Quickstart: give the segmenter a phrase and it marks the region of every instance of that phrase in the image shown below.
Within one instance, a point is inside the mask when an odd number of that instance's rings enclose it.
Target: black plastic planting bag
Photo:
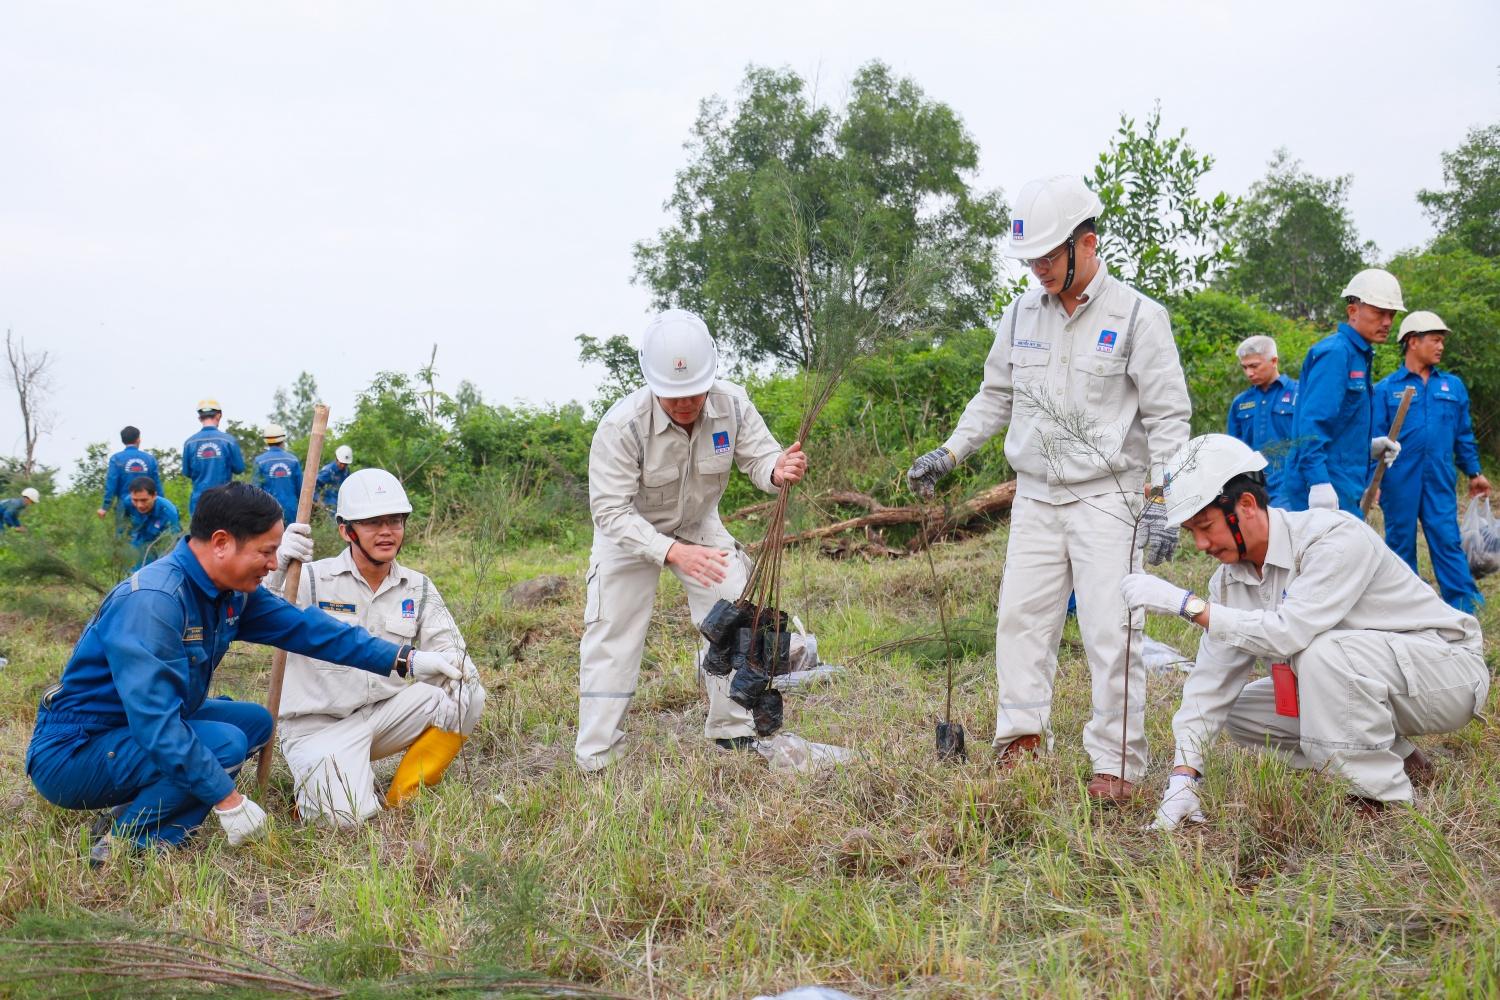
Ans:
[[[790,672],[790,633],[785,631],[774,633],[766,628],[760,632],[760,652],[759,661],[763,668],[774,676]]]
[[[762,694],[768,689],[769,677],[754,667],[746,665],[737,668],[730,682],[729,697],[736,703],[747,710],[753,710]]]
[[[761,692],[752,711],[756,734],[762,738],[770,736],[783,726],[783,704],[781,692],[776,689],[769,689]]]
[[[938,722],[936,726],[936,748],[939,759],[966,759],[965,738],[965,732],[962,724],[947,722]]]
[[[704,656],[702,664],[704,670],[708,673],[715,676],[724,676],[730,673],[732,669],[730,653],[718,646],[710,646]]]
[[[714,645],[722,645],[733,635],[734,630],[748,623],[752,609],[746,602],[738,601],[732,602],[720,598],[706,616],[699,627],[700,632]]]

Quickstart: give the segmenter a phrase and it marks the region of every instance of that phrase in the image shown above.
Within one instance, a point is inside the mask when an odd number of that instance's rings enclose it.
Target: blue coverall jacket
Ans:
[[[256,484],[274,497],[282,507],[284,515],[284,524],[290,524],[295,518],[301,488],[302,472],[300,462],[293,453],[280,446],[273,446],[254,459]]]
[[[1372,345],[1346,323],[1341,323],[1336,331],[1311,347],[1301,368],[1293,425],[1294,444],[1291,459],[1284,471],[1282,491],[1286,510],[1308,510],[1308,488],[1319,483],[1330,483],[1337,494],[1340,508],[1362,519],[1359,502],[1373,469],[1369,447],[1373,436]]]
[[[83,633],[63,671],[61,683],[43,697],[26,760],[27,774],[43,798],[65,809],[95,809],[127,804],[113,830],[143,846],[151,842],[178,843],[203,821],[211,807],[234,791],[234,776],[250,754],[269,740],[273,722],[263,705],[206,698],[214,671],[235,638],[277,647],[389,676],[400,648],[359,628],[343,624],[316,608],[298,609],[261,587],[248,594],[217,589],[184,539],[166,556],[141,569],[111,590]]]
[[[350,473],[350,468],[346,465],[341,468],[337,461],[326,463],[319,471],[316,482],[319,502],[328,507],[335,507],[337,503],[337,497],[339,489]]]
[[[141,514],[132,504],[126,504],[131,523],[130,541],[141,557],[133,569],[138,569],[162,555],[162,550],[168,543],[155,544],[161,537],[180,534],[182,530],[179,513],[173,503],[163,496],[158,496],[150,513]]]
[[[206,426],[187,439],[183,446],[182,471],[193,483],[189,504],[190,515],[195,509],[200,496],[204,491],[230,482],[233,476],[245,471],[243,455],[238,443],[228,434],[212,426]]]
[[[1417,572],[1416,524],[1422,522],[1434,571],[1443,599],[1455,608],[1473,614],[1483,602],[1462,549],[1458,518],[1455,465],[1471,478],[1480,472],[1479,452],[1472,428],[1467,388],[1459,377],[1434,367],[1425,380],[1404,365],[1376,384],[1375,426],[1389,428],[1406,387],[1415,389],[1399,438],[1403,450],[1383,476],[1380,499],[1388,545]]]
[[[1291,447],[1298,381],[1282,373],[1264,388],[1252,385],[1236,397],[1230,407],[1227,422],[1227,433],[1262,453],[1269,463],[1265,470],[1268,491],[1273,506],[1286,507],[1281,491],[1284,479],[1284,469]]]
[[[0,528],[18,528],[22,526],[19,515],[26,505],[25,498],[18,497],[0,500]]]
[[[117,501],[122,509],[129,506],[129,484],[141,475],[153,480],[157,495],[162,494],[162,484],[160,479],[157,460],[151,455],[135,446],[131,445],[112,455],[108,461],[106,481],[101,509],[109,510]]]

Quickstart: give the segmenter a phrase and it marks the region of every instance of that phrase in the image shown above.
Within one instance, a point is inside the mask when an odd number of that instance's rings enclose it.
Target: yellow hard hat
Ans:
[[[219,402],[213,398],[205,398],[199,400],[197,406],[197,412],[201,415],[208,415],[221,412],[221,408]]]

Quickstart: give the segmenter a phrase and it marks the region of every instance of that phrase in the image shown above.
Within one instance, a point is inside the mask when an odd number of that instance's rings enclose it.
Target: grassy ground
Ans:
[[[96,873],[80,862],[83,817],[47,806],[30,788],[21,766],[40,690],[57,676],[94,599],[57,588],[0,589],[0,768],[0,937],[52,944],[0,945],[0,996],[79,992],[82,973],[20,981],[20,968],[80,966],[60,942],[108,935],[167,944],[184,934],[238,948],[302,981],[346,985],[353,993],[433,995],[459,969],[500,979],[514,970],[637,997],[739,998],[818,981],[864,997],[1143,996],[1495,995],[1500,992],[1500,731],[1493,723],[1421,742],[1441,770],[1415,812],[1361,820],[1345,808],[1339,785],[1221,745],[1205,780],[1209,825],[1171,837],[1143,830],[1166,772],[1181,674],[1152,676],[1147,723],[1156,758],[1147,800],[1134,809],[1094,809],[1081,794],[1089,769],[1078,739],[1088,708],[1087,674],[1075,624],[1066,633],[1056,695],[1057,752],[999,778],[986,743],[994,715],[992,609],[1004,552],[1005,531],[936,549],[964,646],[955,701],[975,751],[969,764],[938,764],[931,745],[942,696],[941,645],[916,643],[861,659],[862,650],[936,630],[935,589],[923,560],[835,563],[799,553],[786,566],[787,603],[820,635],[824,658],[853,665],[838,681],[788,698],[787,728],[811,739],[857,748],[863,756],[840,772],[790,777],[772,774],[756,758],[710,752],[701,737],[703,704],[690,669],[693,635],[676,582],[664,581],[631,723],[633,753],[603,777],[584,778],[571,763],[584,554],[540,549],[482,558],[456,538],[411,547],[408,561],[429,571],[460,613],[491,694],[487,718],[443,786],[354,834],[302,827],[289,820],[289,777],[279,759],[266,805],[278,821],[268,842],[233,853],[215,828],[186,850],[163,858],[117,859]],[[559,603],[528,612],[501,605],[504,586],[542,572],[564,572],[577,583]],[[224,661],[215,693],[262,697],[270,653],[245,645]],[[1171,576],[1201,586],[1212,567],[1194,554],[1173,564]],[[1184,624],[1152,621],[1152,633],[1191,651],[1194,640]],[[122,945],[83,964],[94,971],[127,953]],[[166,971],[148,986],[172,994]]]

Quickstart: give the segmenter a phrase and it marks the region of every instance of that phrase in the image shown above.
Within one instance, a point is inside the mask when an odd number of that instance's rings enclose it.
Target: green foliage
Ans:
[[[429,407],[417,381],[402,373],[386,371],[377,374],[369,387],[357,396],[354,419],[341,427],[339,439],[353,448],[361,467],[377,467],[390,471],[411,489],[440,473],[447,461],[448,430]]]
[[[1329,326],[1343,318],[1343,303],[1339,294],[1347,281],[1376,256],[1375,244],[1360,240],[1347,205],[1352,175],[1322,178],[1309,174],[1281,148],[1270,162],[1266,176],[1255,183],[1242,203],[1232,236],[1239,247],[1239,258],[1218,283],[1225,290],[1257,300],[1282,315]]]
[[[650,288],[657,307],[680,306],[700,312],[721,341],[748,360],[773,359],[805,367],[814,361],[816,348],[809,323],[820,295],[834,294],[861,312],[878,311],[893,294],[911,295],[906,282],[916,260],[942,261],[929,290],[905,304],[905,316],[937,329],[957,329],[979,324],[995,292],[994,240],[1003,230],[1005,211],[998,194],[969,189],[978,164],[978,148],[950,107],[928,99],[912,80],[895,77],[885,65],[873,61],[855,75],[846,107],[838,112],[813,102],[796,72],[750,67],[735,108],[718,98],[703,101],[693,132],[691,162],[679,172],[668,206],[675,223],[636,247],[636,280]],[[794,231],[805,236],[805,245],[789,251],[785,237]],[[858,274],[845,281],[850,260],[859,261]]]
[[[1195,291],[1233,258],[1233,245],[1228,235],[1237,204],[1223,191],[1205,198],[1199,194],[1200,182],[1214,164],[1213,156],[1199,153],[1186,142],[1185,128],[1172,137],[1161,134],[1161,111],[1159,102],[1142,126],[1122,113],[1118,131],[1095,166],[1092,186],[1105,206],[1099,221],[1101,254],[1117,277],[1150,296],[1161,300]]]
[[[55,479],[57,472],[55,468],[37,463],[29,475],[25,471],[24,459],[0,455],[0,498],[16,496],[25,487],[35,487],[44,496],[54,493],[56,489]]]
[[[1469,388],[1475,431],[1484,449],[1492,454],[1500,450],[1500,341],[1496,335],[1500,330],[1500,258],[1481,256],[1464,248],[1397,256],[1388,266],[1401,282],[1405,302],[1409,308],[1435,311],[1453,331],[1448,339],[1442,365],[1459,373]],[[1384,349],[1393,362],[1398,355],[1394,347]]]
[[[575,339],[579,346],[579,360],[585,364],[596,363],[605,367],[605,379],[598,387],[591,409],[595,417],[602,417],[614,403],[643,384],[637,350],[627,336],[619,334],[601,340],[586,334],[580,334]]]
[[[269,422],[279,424],[287,431],[289,440],[293,441],[307,438],[310,433],[313,419],[313,410],[320,397],[315,379],[311,373],[304,371],[298,375],[289,393],[285,387],[276,387],[273,398],[273,410],[268,416]]]
[[[261,428],[253,424],[227,419],[223,419],[220,425],[220,429],[234,439],[239,446],[246,464],[248,474],[253,458],[261,453],[266,447]]]
[[[1422,190],[1417,195],[1417,199],[1440,232],[1440,239],[1485,257],[1500,257],[1500,123],[1471,129],[1461,147],[1442,154],[1445,187],[1441,190]]]

